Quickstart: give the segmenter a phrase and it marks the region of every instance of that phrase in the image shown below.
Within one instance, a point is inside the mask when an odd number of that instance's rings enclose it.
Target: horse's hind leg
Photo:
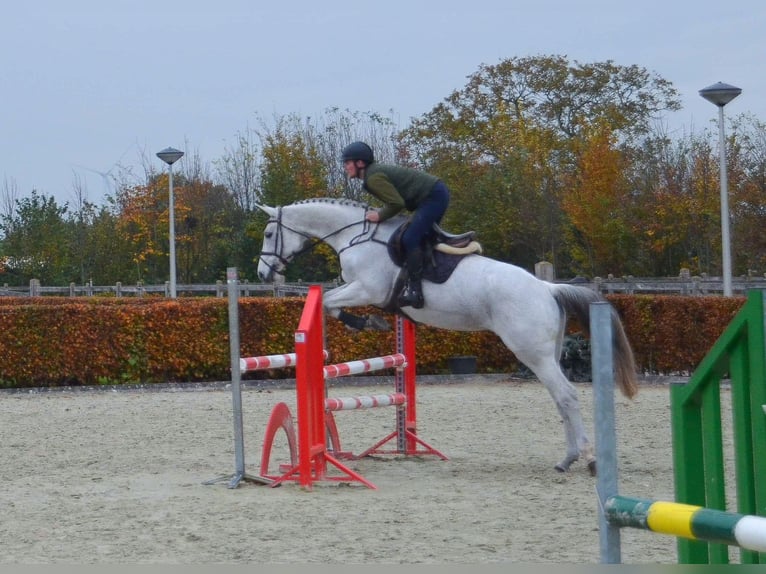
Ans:
[[[564,422],[564,428],[568,445],[567,454],[564,459],[555,466],[556,470],[563,472],[568,471],[572,463],[582,457],[585,459],[589,470],[592,475],[596,475],[596,461],[593,449],[587,437],[584,433],[584,429],[578,433],[577,429],[583,427],[582,419],[579,408],[579,402],[572,406],[560,406],[557,402],[557,408]]]
[[[563,421],[567,445],[565,458],[554,467],[558,470],[564,472],[568,471],[572,463],[581,457],[585,459],[591,474],[595,474],[595,454],[585,431],[576,389],[572,384],[563,374],[558,364],[554,361],[547,361],[547,364],[527,364],[535,373],[549,392],[554,401]]]
[[[565,458],[555,465],[555,469],[561,472],[567,472],[572,463],[579,459],[580,453],[579,449],[577,445],[577,440],[574,434],[573,425],[569,423],[569,418],[568,414],[557,401],[556,406],[558,411],[564,422],[564,431],[566,439],[567,447]]]

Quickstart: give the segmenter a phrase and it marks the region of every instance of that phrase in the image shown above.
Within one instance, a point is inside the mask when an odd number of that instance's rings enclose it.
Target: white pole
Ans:
[[[170,297],[174,299],[177,297],[176,284],[176,264],[175,241],[174,201],[173,176],[173,171],[172,164],[169,164],[169,246],[170,268]]]
[[[169,147],[160,151],[156,155],[169,166],[169,254],[170,280],[170,297],[175,299],[177,295],[176,286],[176,267],[175,244],[174,192],[173,187],[173,174],[172,165],[184,155],[182,151]]]
[[[724,124],[724,106],[719,106],[719,127],[720,179],[720,200],[721,218],[722,252],[723,294],[727,297],[732,296],[732,269],[730,236],[730,217],[729,213],[727,179],[726,150],[726,146]]]
[[[724,106],[741,94],[742,89],[722,82],[718,82],[699,91],[700,95],[705,99],[719,107],[719,146],[720,198],[722,245],[722,266],[723,294],[728,297],[732,295],[732,270],[730,236],[729,228],[730,220],[728,201],[727,175],[726,170],[726,146],[724,124]]]

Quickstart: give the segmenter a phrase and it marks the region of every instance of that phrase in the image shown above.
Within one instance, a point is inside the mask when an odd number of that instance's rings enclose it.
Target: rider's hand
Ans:
[[[371,211],[367,211],[365,215],[365,219],[370,222],[374,222],[376,223],[380,221],[380,217],[378,212],[374,210],[369,210]]]

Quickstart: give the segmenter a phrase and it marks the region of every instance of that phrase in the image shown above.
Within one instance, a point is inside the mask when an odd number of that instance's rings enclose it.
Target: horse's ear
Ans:
[[[255,204],[257,208],[261,210],[265,213],[270,217],[276,217],[277,213],[277,209],[276,208],[265,205],[259,204]]]

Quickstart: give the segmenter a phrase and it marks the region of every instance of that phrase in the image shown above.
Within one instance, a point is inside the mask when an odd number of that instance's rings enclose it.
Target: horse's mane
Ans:
[[[339,198],[320,197],[316,198],[312,198],[296,201],[291,205],[303,205],[314,204],[335,205],[361,209],[366,210],[370,209],[370,205],[366,203],[346,198]],[[400,225],[406,218],[406,216],[402,214],[398,214],[382,223],[380,225]]]
[[[313,203],[320,203],[341,205],[365,209],[369,208],[369,204],[345,198],[336,198],[320,197],[318,198],[312,198],[301,200],[294,202],[295,205]]]

